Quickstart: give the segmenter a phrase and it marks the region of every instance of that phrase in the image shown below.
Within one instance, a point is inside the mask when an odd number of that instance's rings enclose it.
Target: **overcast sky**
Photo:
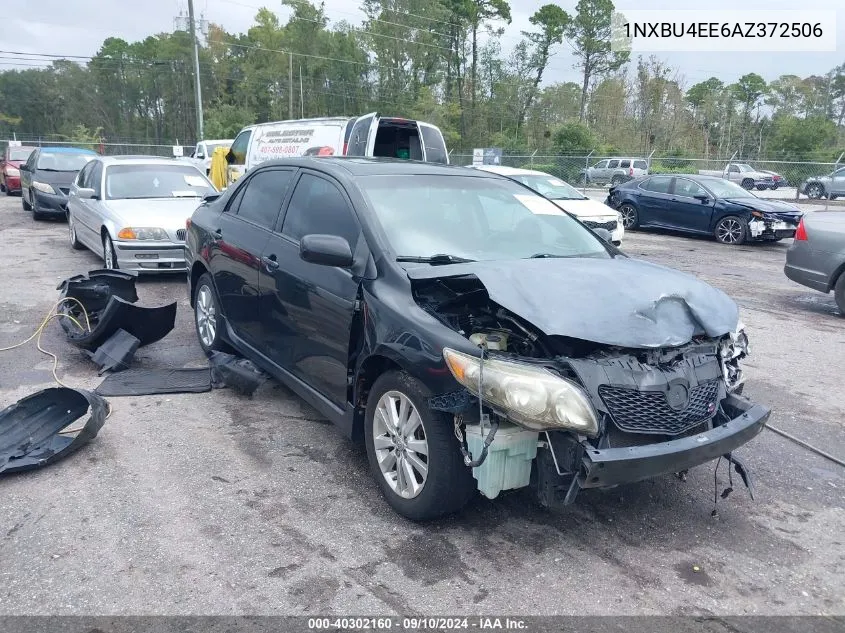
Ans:
[[[0,50],[63,55],[94,55],[106,37],[116,36],[132,42],[148,35],[173,30],[174,17],[187,11],[187,0],[26,0],[26,11],[4,15],[0,36]],[[837,53],[664,53],[657,55],[683,74],[688,86],[714,75],[729,83],[747,72],[757,72],[769,81],[783,74],[821,75],[845,61],[845,4],[840,0],[805,0],[799,3],[794,0],[684,0],[617,0],[617,9],[711,9],[716,21],[719,9],[759,10],[760,20],[765,22],[768,11],[777,9],[826,10],[841,9],[837,22]],[[283,21],[288,13],[279,0],[264,3],[259,0],[195,0],[195,8],[206,20],[222,25],[228,32],[246,32],[258,8],[266,6],[277,13]],[[528,18],[545,0],[510,0],[514,19],[501,41],[507,50],[519,40],[521,30],[531,29]],[[564,42],[552,59],[546,78],[549,82],[578,80],[570,50]],[[346,20],[356,24],[363,19],[357,0],[326,0],[326,14],[331,22]],[[558,4],[573,14],[577,0],[564,0]],[[0,53],[0,69],[15,67],[4,53]]]

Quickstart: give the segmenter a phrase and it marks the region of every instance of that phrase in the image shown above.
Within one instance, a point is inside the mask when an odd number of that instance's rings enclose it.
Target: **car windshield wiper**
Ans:
[[[473,262],[476,260],[448,254],[437,254],[429,256],[398,256],[395,261],[400,262],[426,263],[434,265]]]

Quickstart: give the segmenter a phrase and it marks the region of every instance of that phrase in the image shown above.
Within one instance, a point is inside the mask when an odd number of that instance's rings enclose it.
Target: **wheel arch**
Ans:
[[[372,386],[380,376],[389,371],[400,371],[409,369],[393,354],[383,350],[369,355],[361,362],[356,371],[353,387],[353,394],[354,411],[351,435],[354,442],[364,442],[364,424],[366,412],[366,407]]]
[[[204,274],[209,273],[208,268],[200,261],[195,261],[192,265],[189,274],[190,286],[189,301],[192,308],[195,307],[195,290],[200,277]]]

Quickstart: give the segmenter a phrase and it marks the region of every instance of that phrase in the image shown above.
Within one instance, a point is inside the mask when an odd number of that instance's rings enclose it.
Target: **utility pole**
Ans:
[[[288,86],[289,92],[289,119],[294,119],[293,110],[293,91],[294,93],[293,84],[293,65],[292,52],[289,52],[289,82]]]
[[[196,33],[196,24],[194,14],[194,9],[193,0],[188,0],[189,20],[189,27],[190,33],[193,43],[193,53],[196,99],[197,137],[196,142],[202,141],[204,137],[203,124],[202,98],[200,76],[198,41]]]

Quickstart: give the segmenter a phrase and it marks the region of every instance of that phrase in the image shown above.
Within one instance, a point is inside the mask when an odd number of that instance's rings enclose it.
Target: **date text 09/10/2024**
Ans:
[[[373,631],[377,632],[394,630],[401,631],[496,630],[511,630],[528,632],[528,625],[525,620],[519,618],[503,617],[478,616],[453,618],[435,617],[410,617],[398,618],[386,617],[308,618],[308,630],[334,630]]]

